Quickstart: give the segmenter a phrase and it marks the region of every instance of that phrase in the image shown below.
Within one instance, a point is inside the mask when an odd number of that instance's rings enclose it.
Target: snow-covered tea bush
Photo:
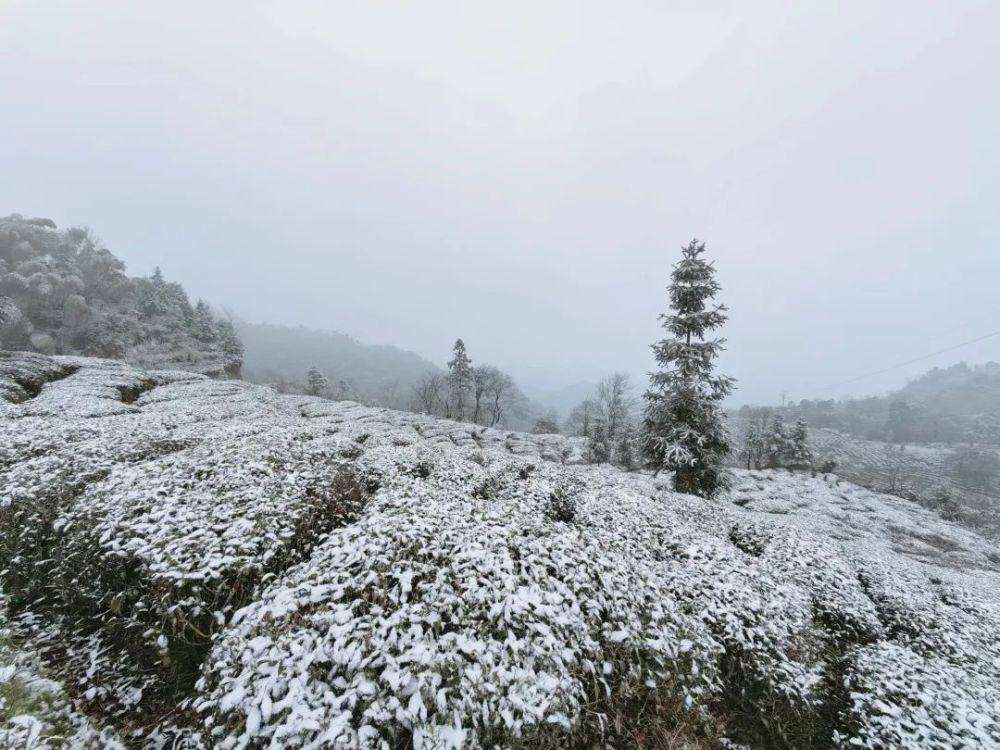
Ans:
[[[141,372],[116,362],[7,354],[0,361],[0,585],[10,599],[10,646],[61,683],[74,708],[122,729],[125,744],[224,748],[541,747],[642,746],[749,747],[988,747],[1000,744],[1000,585],[1000,554],[990,543],[904,500],[872,493],[829,476],[813,478],[784,472],[736,472],[728,492],[716,502],[673,493],[666,478],[583,464],[578,442],[557,436],[523,435],[343,402],[280,395],[266,388],[172,372]]]

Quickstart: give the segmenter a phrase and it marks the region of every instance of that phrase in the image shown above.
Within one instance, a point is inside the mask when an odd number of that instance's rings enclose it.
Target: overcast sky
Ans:
[[[158,266],[191,293],[250,319],[341,330],[369,343],[394,343],[442,363],[456,335],[464,337],[474,360],[538,369],[538,381],[574,383],[616,369],[646,372],[671,265],[692,235],[706,241],[731,311],[723,368],[741,381],[737,402],[883,391],[934,365],[1000,358],[1000,336],[884,374],[854,378],[1000,329],[1000,2],[500,2],[70,2],[0,2],[0,212],[48,216],[62,226],[89,224],[136,275]]]

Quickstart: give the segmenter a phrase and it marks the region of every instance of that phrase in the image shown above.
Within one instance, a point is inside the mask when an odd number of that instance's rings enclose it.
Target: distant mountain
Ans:
[[[581,402],[593,396],[599,383],[592,381],[581,381],[570,385],[544,392],[531,393],[533,400],[547,408],[554,409],[559,413],[561,419],[565,420],[568,415]]]
[[[840,400],[805,400],[783,407],[772,407],[773,411],[780,412],[788,419],[805,418],[811,427],[834,429],[864,439],[897,443],[947,444],[971,442],[1000,446],[1000,364],[993,362],[977,365],[962,362],[947,368],[936,368],[915,379],[899,390],[885,396]],[[750,407],[744,407],[739,413],[744,414]]]
[[[409,405],[413,386],[421,376],[440,368],[415,353],[392,346],[363,344],[345,333],[320,331],[303,328],[236,320],[236,328],[244,344],[244,377],[259,382],[280,382],[305,383],[307,370],[315,366],[334,384],[344,380],[356,400],[368,401],[395,408],[404,408]]]
[[[0,218],[0,348],[52,354],[75,354],[125,360],[139,367],[188,370],[219,376],[239,377],[243,349],[230,321],[216,315],[204,301],[192,306],[182,286],[165,280],[158,270],[149,278],[127,277],[124,263],[109,251],[87,228],[58,229],[53,220],[41,218],[28,219],[16,214]]]
[[[952,414],[958,416],[974,416],[1000,413],[1000,363],[990,362],[979,365],[972,365],[962,362],[946,369],[936,368],[919,377],[891,396],[890,400],[903,400],[937,414]]]

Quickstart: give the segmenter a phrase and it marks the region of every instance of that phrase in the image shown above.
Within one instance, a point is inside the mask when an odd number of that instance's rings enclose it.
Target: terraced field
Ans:
[[[343,402],[280,395],[264,387],[173,372],[143,372],[115,362],[0,353],[0,588],[0,740],[43,747],[392,748],[537,747],[988,747],[1000,744],[1000,552],[994,544],[905,500],[871,492],[831,476],[814,478],[782,472],[736,472],[729,493],[713,502],[671,492],[668,478],[583,464],[580,443],[557,436],[523,435]]]

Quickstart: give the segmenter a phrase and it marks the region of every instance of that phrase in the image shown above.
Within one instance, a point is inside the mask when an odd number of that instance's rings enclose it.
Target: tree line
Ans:
[[[411,387],[408,401],[404,404],[410,411],[492,427],[507,427],[522,421],[529,415],[529,402],[510,375],[490,364],[473,365],[463,339],[459,338],[455,342],[445,370],[430,370],[421,375]],[[357,396],[352,385],[343,379],[333,385],[318,367],[312,366],[306,374],[306,392],[312,395],[339,400],[355,400]]]

